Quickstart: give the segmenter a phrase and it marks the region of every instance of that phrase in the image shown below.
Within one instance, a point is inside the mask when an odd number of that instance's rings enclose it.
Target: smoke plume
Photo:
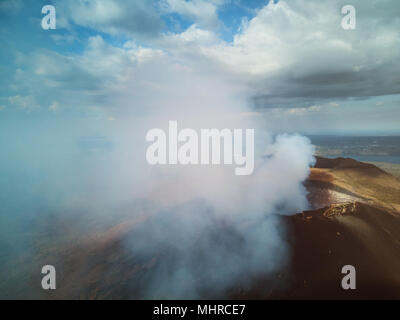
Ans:
[[[288,263],[290,255],[285,239],[285,231],[279,220],[279,214],[292,214],[307,207],[306,193],[302,183],[308,174],[314,150],[307,138],[297,135],[269,133],[252,109],[250,88],[225,71],[192,59],[179,64],[174,56],[154,53],[142,61],[121,61],[127,64],[118,85],[104,89],[105,116],[95,123],[92,116],[78,120],[72,117],[43,119],[39,121],[32,116],[24,124],[22,119],[14,126],[3,126],[2,130],[14,136],[13,143],[3,141],[9,157],[1,159],[3,170],[14,184],[2,184],[4,198],[3,217],[11,211],[16,210],[14,217],[15,227],[4,231],[3,236],[9,245],[5,259],[10,259],[23,247],[32,257],[47,246],[56,246],[62,252],[63,245],[58,246],[57,237],[68,237],[70,223],[75,230],[70,237],[79,234],[79,239],[89,232],[91,223],[108,226],[143,215],[143,206],[136,203],[146,203],[146,220],[127,237],[124,243],[131,255],[141,261],[154,256],[157,260],[146,276],[131,280],[132,297],[147,298],[201,298],[221,295],[234,286],[245,287],[258,276],[275,272]],[[146,132],[153,128],[167,129],[169,120],[177,120],[179,128],[255,129],[255,170],[250,176],[235,176],[233,165],[179,165],[151,166],[146,161],[145,154],[149,143],[145,141]],[[50,237],[37,247],[29,239],[19,245],[14,230],[40,232],[56,220],[62,220],[62,233]],[[8,220],[4,225],[13,226]],[[104,50],[102,43],[97,45]]]

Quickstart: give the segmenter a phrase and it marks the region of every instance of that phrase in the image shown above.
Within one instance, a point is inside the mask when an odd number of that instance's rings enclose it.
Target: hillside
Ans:
[[[312,169],[309,177],[305,184],[309,192],[309,199],[311,204],[314,209],[324,207],[333,203],[340,203],[357,201],[379,207],[392,212],[400,212],[400,180],[372,164],[364,163],[348,158],[343,158],[329,159],[318,157],[316,163]]]
[[[291,240],[293,249],[292,272],[296,277],[286,294],[287,297],[308,298],[400,298],[400,277],[398,271],[400,267],[400,181],[374,165],[344,158],[328,159],[317,157],[317,161],[306,183],[309,193],[310,202],[314,209],[286,218],[292,232]],[[340,270],[344,264],[355,265],[357,272],[357,291],[343,291],[340,286],[341,275]]]
[[[318,157],[314,168],[305,184],[312,209],[294,215],[281,217],[281,222],[286,231],[289,248],[289,259],[286,265],[275,274],[261,275],[246,287],[233,284],[231,289],[223,295],[214,296],[205,294],[203,298],[276,299],[355,299],[359,298],[376,299],[384,298],[400,299],[400,217],[400,181],[376,166],[345,158],[327,159]],[[138,241],[146,228],[146,224],[157,222],[157,217],[144,212],[139,219],[133,220],[126,220],[108,228],[86,235],[80,235],[79,240],[67,246],[58,245],[41,252],[33,262],[35,274],[30,279],[33,288],[40,282],[40,267],[44,262],[51,261],[56,266],[58,274],[58,289],[54,292],[46,292],[42,290],[31,290],[17,293],[23,298],[76,299],[143,299],[142,284],[152,277],[156,267],[173,258],[168,247],[155,248],[152,254],[135,256],[127,246],[128,241]],[[357,290],[344,291],[341,287],[341,268],[345,265],[353,265],[357,272]],[[225,227],[218,232],[227,232]]]

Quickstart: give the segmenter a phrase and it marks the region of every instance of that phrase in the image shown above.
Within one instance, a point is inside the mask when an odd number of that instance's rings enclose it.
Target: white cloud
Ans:
[[[57,101],[53,101],[51,105],[49,106],[48,110],[51,112],[57,112],[59,110],[60,106],[58,102]]]
[[[191,19],[198,25],[204,28],[209,29],[215,29],[220,26],[220,22],[217,14],[218,6],[226,1],[221,1],[191,0],[188,1],[184,0],[163,0],[161,3],[162,10],[166,13],[176,13],[187,17]]]
[[[0,3],[0,10],[8,11],[12,10],[13,11],[19,10],[22,6],[22,1],[20,0],[2,0]]]
[[[220,42],[216,34],[211,31],[206,30],[199,28],[196,24],[192,24],[188,29],[181,33],[177,34],[169,34],[164,36],[164,45],[170,43],[171,45],[176,47],[177,43],[183,46],[188,46],[189,44],[194,45],[198,48],[207,47],[218,44]]]
[[[166,43],[169,51],[177,55],[184,54],[185,59],[192,56],[194,60],[208,59],[210,64],[222,66],[248,83],[254,88],[260,107],[311,103],[332,98],[338,99],[359,98],[400,93],[399,87],[395,85],[399,80],[400,68],[397,62],[400,58],[400,53],[397,49],[400,43],[400,18],[392,15],[385,19],[385,13],[364,17],[360,14],[382,4],[358,1],[353,4],[359,9],[358,27],[356,32],[350,32],[341,28],[341,1],[306,1],[302,0],[282,1],[276,3],[271,2],[257,13],[255,17],[242,26],[241,32],[235,35],[232,43],[227,43],[218,39],[212,32],[203,30],[198,26],[192,26],[180,35],[168,35]],[[400,7],[398,1],[385,1],[387,10]]]
[[[18,108],[18,109],[22,109],[27,111],[29,112],[39,108],[40,107],[39,105],[36,101],[35,97],[31,96],[32,95],[26,96],[14,95],[16,96],[12,96],[8,97],[8,100],[10,104]]]
[[[66,44],[70,45],[76,41],[78,40],[76,36],[70,34],[66,35],[54,34],[50,36],[52,37],[52,39],[58,44]]]
[[[142,95],[153,90],[165,90],[163,81],[181,83],[186,71],[224,79],[245,91],[249,98],[253,98],[257,107],[290,108],[301,108],[295,114],[319,111],[307,108],[311,105],[325,105],[331,102],[331,107],[350,97],[360,98],[397,93],[400,71],[398,61],[400,53],[396,48],[400,42],[397,26],[400,20],[395,16],[382,22],[381,16],[369,16],[368,25],[363,24],[363,17],[359,17],[357,34],[341,29],[340,1],[324,2],[312,0],[308,1],[300,0],[286,1],[282,0],[276,4],[272,2],[258,11],[255,17],[242,26],[241,30],[230,44],[220,39],[215,32],[194,24],[182,33],[167,33],[153,42],[159,50],[140,47],[132,39],[119,48],[107,43],[99,36],[89,38],[88,44],[82,54],[61,54],[42,50],[23,60],[29,65],[16,73],[15,89],[25,85],[29,92],[41,92],[44,97],[44,89],[38,90],[35,86],[40,85],[55,90],[47,105],[56,99],[62,107],[67,99],[71,106],[92,105],[113,108],[112,102],[115,96]],[[75,17],[77,23],[96,26],[101,30],[114,27],[123,11],[121,2],[113,1],[99,2],[92,0],[87,2],[87,8]],[[203,7],[202,1],[184,2],[170,0],[170,4],[179,11],[189,10],[187,6]],[[99,11],[98,26],[86,14],[90,8]],[[356,1],[356,8],[368,9],[372,4]],[[218,2],[208,3],[217,10]],[[385,1],[396,6],[397,2]]]
[[[147,0],[124,1],[114,0],[71,0],[69,1],[56,1],[56,8],[65,14],[56,22],[58,26],[71,29],[71,23],[90,28],[114,35],[121,34],[132,35],[136,37],[146,38],[158,35],[163,27],[163,23],[153,3]]]
[[[91,91],[92,93],[96,91],[100,93],[104,90],[111,90],[117,86],[123,84],[129,77],[136,64],[150,59],[156,55],[162,55],[161,50],[154,50],[140,47],[123,49],[109,45],[99,36],[89,38],[87,46],[82,55],[63,55],[55,52],[43,51],[37,52],[32,60],[31,68],[35,75],[41,77],[44,84],[49,87],[86,92]]]
[[[299,108],[281,109],[277,108],[278,111],[282,111],[284,115],[295,116],[302,116],[308,114],[306,113],[311,113],[318,112],[321,110],[321,106],[314,105],[306,108]]]

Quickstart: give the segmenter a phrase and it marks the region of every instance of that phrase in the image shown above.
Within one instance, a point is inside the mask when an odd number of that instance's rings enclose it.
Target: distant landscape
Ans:
[[[374,164],[378,167],[400,178],[400,136],[346,136],[324,135],[311,135],[308,136],[316,147],[316,155],[329,158],[344,157],[352,158],[357,160]]]

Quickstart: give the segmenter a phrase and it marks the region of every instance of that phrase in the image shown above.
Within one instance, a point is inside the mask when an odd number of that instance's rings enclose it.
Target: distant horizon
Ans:
[[[299,134],[307,136],[329,136],[336,137],[334,136],[341,137],[339,136],[356,137],[399,137],[400,139],[400,132],[394,134],[384,133],[314,133],[308,134],[310,133],[299,132]]]

